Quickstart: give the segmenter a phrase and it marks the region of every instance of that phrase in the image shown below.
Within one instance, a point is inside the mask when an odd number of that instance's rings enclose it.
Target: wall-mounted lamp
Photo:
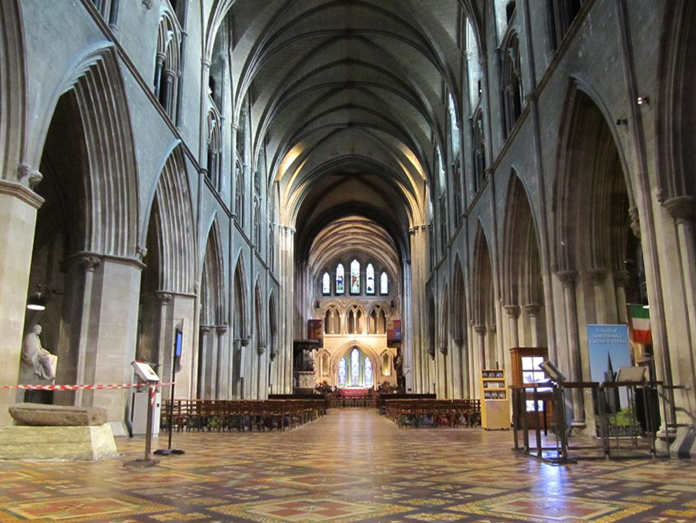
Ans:
[[[637,96],[636,102],[639,106],[648,105],[649,105],[650,101],[649,97],[647,96],[639,96],[638,98]]]
[[[628,124],[628,119],[624,118],[620,119],[618,119],[616,120],[616,124],[617,126],[626,125]]]
[[[27,304],[27,309],[34,311],[43,311],[46,309],[47,297],[45,292],[42,292],[42,285],[38,284],[37,287],[37,292],[30,295]]]

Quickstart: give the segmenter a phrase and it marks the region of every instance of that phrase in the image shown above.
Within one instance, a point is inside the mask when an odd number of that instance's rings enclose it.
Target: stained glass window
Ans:
[[[375,288],[375,273],[374,268],[372,264],[368,264],[366,271],[366,293],[374,295],[376,291]]]
[[[352,260],[350,267],[350,294],[360,294],[360,263],[356,260]]]
[[[365,387],[369,388],[373,386],[373,373],[372,364],[370,359],[366,357],[365,359],[364,374],[364,381]]]
[[[331,280],[330,276],[328,272],[326,272],[323,277],[322,284],[322,294],[325,295],[329,295],[331,291],[330,287],[331,287]]]
[[[356,347],[351,353],[351,386],[359,386],[360,382],[360,352]]]
[[[339,263],[336,270],[336,288],[335,290],[336,294],[344,294],[344,266]]]
[[[388,276],[386,272],[383,272],[380,277],[380,293],[383,295],[387,295],[389,292],[389,280]]]
[[[338,383],[340,387],[346,386],[347,378],[347,363],[345,358],[342,358],[339,363],[338,376]]]

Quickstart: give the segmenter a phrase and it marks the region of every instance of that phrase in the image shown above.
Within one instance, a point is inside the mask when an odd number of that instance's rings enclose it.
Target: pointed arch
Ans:
[[[225,292],[225,276],[224,259],[218,220],[216,215],[208,232],[201,274],[201,325],[223,325],[227,319]]]
[[[234,279],[234,294],[235,298],[234,307],[234,338],[241,340],[248,339],[249,328],[248,327],[248,312],[246,278],[246,269],[243,254],[240,254],[235,268]]]
[[[255,322],[256,348],[259,353],[266,350],[266,336],[264,320],[264,312],[265,308],[263,305],[263,301],[260,283],[259,279],[256,280],[254,293],[255,297]]]
[[[195,238],[191,197],[186,166],[181,148],[177,146],[168,157],[160,174],[150,217],[150,221],[154,220],[158,255],[160,259],[159,268],[160,289],[175,292],[189,294],[193,291],[194,271],[191,259],[194,252]]]
[[[640,227],[625,161],[615,135],[615,125],[590,89],[573,79],[568,96],[563,128],[560,138],[558,165],[554,199],[555,225],[555,250],[557,267],[561,270],[621,268],[626,249],[627,236],[625,232],[629,225]],[[633,212],[635,224],[631,224],[629,212]]]
[[[452,312],[451,329],[452,337],[456,340],[466,340],[466,311],[465,288],[465,281],[461,262],[458,255],[455,260],[454,273],[454,279],[452,301]]]
[[[493,282],[493,272],[491,260],[491,253],[488,241],[483,229],[479,223],[474,245],[474,258],[472,283],[473,295],[473,318],[476,325],[487,325],[494,318],[493,303],[494,305]]]
[[[84,243],[81,248],[86,251],[122,257],[134,257],[138,250],[139,227],[138,210],[139,199],[138,188],[138,172],[127,97],[114,46],[91,49],[86,55],[80,57],[59,84],[48,105],[54,113],[63,95],[68,94],[74,98],[84,132],[86,155],[86,178],[84,184],[85,205],[83,210]],[[46,118],[39,130],[39,145],[32,153],[32,165],[38,165],[52,119]]]

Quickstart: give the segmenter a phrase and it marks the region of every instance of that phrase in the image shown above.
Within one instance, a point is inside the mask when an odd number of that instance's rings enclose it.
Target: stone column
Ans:
[[[279,392],[292,393],[293,387],[293,353],[294,331],[294,238],[295,230],[291,227],[279,226],[280,247],[279,282],[283,293],[279,304],[280,308],[280,315],[279,342],[280,346],[279,363],[282,381],[279,385],[281,387]]]
[[[629,282],[629,271],[621,270],[613,272],[613,277],[616,295],[617,314],[618,322],[624,324],[628,323],[627,301],[626,296],[626,288]]]
[[[475,360],[474,369],[475,369],[473,387],[476,398],[480,397],[479,381],[481,377],[481,371],[486,368],[486,337],[487,329],[486,325],[479,325],[481,324],[473,326],[476,333],[477,348],[478,356]]]
[[[155,80],[155,90],[154,94],[159,100],[160,94],[160,89],[163,66],[165,59],[165,53],[157,53],[156,59]]]
[[[581,359],[579,337],[579,331],[577,314],[576,291],[575,284],[577,272],[573,270],[561,270],[556,273],[563,286],[564,305],[567,334],[568,360],[570,367],[570,381],[582,381],[581,368]],[[584,404],[583,399],[582,390],[573,388],[572,393],[573,419],[571,425],[581,428],[585,426]]]
[[[602,324],[613,323],[609,313],[609,306],[604,286],[608,272],[606,268],[592,268],[587,271],[588,279],[593,288],[594,300],[596,317],[595,320],[598,324]]]
[[[508,305],[504,307],[507,314],[508,318],[510,334],[510,348],[520,347],[519,340],[519,334],[518,321],[521,311],[520,307],[517,305]],[[504,367],[503,361],[501,364]]]
[[[0,179],[0,312],[0,330],[4,342],[0,346],[0,385],[17,385],[24,331],[24,325],[27,302],[27,290],[29,282],[37,211],[44,200],[25,185]],[[8,389],[4,390],[0,389],[0,426],[12,424],[7,408],[15,404],[16,391]]]
[[[531,344],[534,348],[539,346],[539,334],[538,317],[541,309],[541,305],[536,303],[524,305],[525,311],[529,319],[531,335]]]
[[[164,368],[164,357],[166,352],[164,347],[166,326],[167,322],[167,308],[173,297],[173,295],[164,291],[156,291],[155,296],[160,305],[159,312],[159,330],[157,340],[155,366],[158,373],[162,372]],[[164,379],[168,379],[166,376]]]
[[[211,326],[201,325],[199,328],[199,345],[200,349],[199,364],[199,384],[198,382],[199,397],[203,399],[207,399],[211,398],[210,391],[209,363],[210,359],[209,354],[209,345],[208,336],[211,330]]]
[[[453,370],[453,397],[456,399],[461,399],[465,397],[466,383],[466,376],[464,363],[466,356],[463,352],[465,345],[465,340],[461,338],[453,338],[452,362]]]
[[[696,198],[689,196],[682,196],[669,199],[663,204],[674,220],[676,224],[679,248],[680,266],[684,292],[684,300],[690,335],[682,344],[677,346],[676,357],[676,373],[679,378],[679,384],[689,386],[691,397],[689,403],[696,404],[696,360],[695,348],[693,339],[696,334],[696,242],[694,236],[694,211],[696,207]],[[678,413],[683,422],[693,423],[693,420],[687,421],[686,416]],[[658,359],[656,354],[654,360]]]
[[[213,397],[217,399],[227,399],[225,384],[229,381],[229,377],[226,371],[228,367],[227,360],[228,352],[224,348],[225,335],[228,329],[228,325],[220,325],[216,327],[217,338],[216,343],[216,362],[214,367],[215,369],[215,384]]]
[[[85,369],[89,340],[94,273],[95,269],[101,264],[100,258],[95,256],[85,256],[80,259],[80,265],[84,272],[84,286],[83,297],[80,320],[80,332],[77,349],[76,380],[76,384],[85,384]],[[79,406],[83,405],[83,401],[84,391],[78,390],[75,395],[75,405]]]
[[[164,103],[164,109],[171,118],[173,115],[172,104],[175,102],[173,98],[173,92],[176,76],[176,72],[170,69],[166,69],[164,72],[166,87],[166,97]]]
[[[266,359],[265,357],[266,350],[266,346],[261,346],[257,348],[257,354],[258,358],[257,365],[257,369],[256,398],[261,399],[265,399],[267,396],[265,389],[267,371],[265,363]]]

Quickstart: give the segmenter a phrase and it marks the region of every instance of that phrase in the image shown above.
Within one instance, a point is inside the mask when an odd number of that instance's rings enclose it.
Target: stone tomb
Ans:
[[[0,459],[75,460],[94,461],[118,455],[113,433],[107,421],[106,409],[34,404],[17,404],[9,409],[11,415],[17,425],[0,428]]]

